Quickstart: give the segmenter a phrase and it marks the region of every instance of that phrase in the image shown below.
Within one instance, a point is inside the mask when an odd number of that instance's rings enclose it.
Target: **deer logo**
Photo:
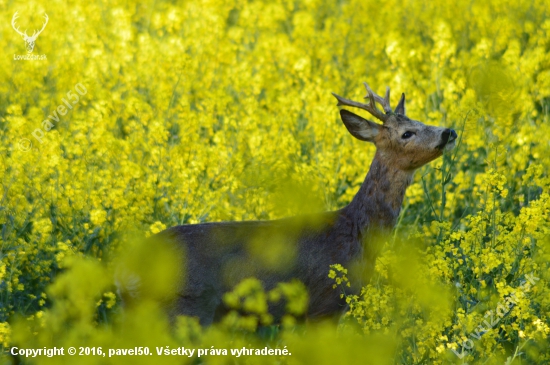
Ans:
[[[20,35],[21,35],[25,42],[26,48],[28,53],[32,53],[34,48],[37,37],[40,35],[45,28],[47,24],[49,19],[47,15],[48,14],[44,14],[45,21],[42,27],[39,31],[35,30],[32,35],[33,36],[28,36],[25,29],[25,32],[21,32],[15,23],[17,18],[18,18],[18,14],[16,11],[13,16],[12,21],[11,23],[14,30]]]

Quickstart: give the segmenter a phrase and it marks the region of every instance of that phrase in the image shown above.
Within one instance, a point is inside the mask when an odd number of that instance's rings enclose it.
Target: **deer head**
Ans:
[[[32,53],[35,45],[35,42],[37,38],[47,25],[49,19],[47,15],[48,14],[44,14],[45,21],[43,25],[41,30],[37,31],[36,29],[33,33],[31,37],[26,34],[26,29],[24,33],[20,31],[19,30],[18,26],[17,28],[15,22],[18,17],[18,13],[16,12],[13,16],[12,21],[11,23],[14,30],[23,37],[26,47],[28,53]]]
[[[382,124],[372,122],[344,109],[340,110],[341,118],[349,132],[355,137],[361,140],[372,142],[376,145],[379,156],[384,162],[401,170],[408,171],[413,171],[440,156],[444,152],[454,148],[457,135],[452,129],[429,126],[409,118],[405,114],[405,94],[403,93],[395,110],[390,107],[390,90],[388,86],[384,98],[374,93],[366,83],[364,84],[368,92],[365,98],[369,100],[368,104],[361,103],[346,99],[334,93],[333,94],[338,100],[338,106],[349,106],[363,109],[382,122]],[[384,113],[376,107],[376,102],[382,106]]]

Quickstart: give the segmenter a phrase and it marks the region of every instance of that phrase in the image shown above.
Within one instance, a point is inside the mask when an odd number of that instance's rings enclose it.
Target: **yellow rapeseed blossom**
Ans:
[[[243,357],[247,363],[371,363],[444,364],[455,358],[464,363],[549,363],[550,293],[550,146],[547,141],[550,130],[550,5],[545,0],[504,0],[435,2],[352,0],[243,1],[210,0],[145,3],[135,7],[118,0],[59,3],[30,1],[2,7],[0,75],[0,173],[3,189],[0,204],[0,343],[3,349],[59,346],[178,347],[189,343],[198,348],[293,345],[292,358]],[[376,147],[353,140],[342,124],[331,91],[359,101],[364,97],[363,80],[379,93],[390,85],[394,107],[401,92],[406,94],[408,117],[458,131],[458,148],[417,171],[407,191],[396,229],[387,238],[373,267],[364,267],[365,261],[348,268],[331,261],[315,280],[332,280],[345,312],[337,329],[314,325],[306,318],[308,299],[303,284],[287,280],[269,287],[250,276],[224,296],[225,311],[217,312],[221,324],[201,329],[195,318],[167,318],[166,307],[178,289],[173,277],[187,272],[173,263],[182,257],[161,251],[156,243],[132,252],[135,236],[149,236],[176,225],[220,221],[264,220],[338,209],[350,202],[364,179]],[[246,248],[250,257],[276,273],[297,257],[274,231],[273,237],[258,237]],[[39,29],[47,13],[50,21],[30,52],[9,21],[17,10],[19,29]],[[268,309],[279,306],[281,313],[276,319]],[[131,287],[133,296],[124,294],[119,285]],[[105,361],[99,357],[88,357],[90,363]]]

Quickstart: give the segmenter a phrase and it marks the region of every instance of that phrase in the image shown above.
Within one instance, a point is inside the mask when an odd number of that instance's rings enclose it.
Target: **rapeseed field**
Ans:
[[[2,364],[153,364],[550,364],[550,4],[543,0],[432,1],[310,0],[85,1],[0,1],[0,174],[2,185],[0,200],[0,343]],[[341,208],[352,200],[367,172],[376,148],[353,139],[342,124],[332,92],[354,100],[364,100],[364,80],[380,95],[390,85],[395,106],[402,91],[407,96],[407,115],[426,124],[455,128],[460,138],[454,151],[418,170],[407,193],[399,221],[376,263],[374,276],[358,295],[349,295],[347,269],[335,262],[328,273],[350,306],[345,316],[337,323],[304,323],[302,316],[308,297],[300,283],[284,283],[268,293],[254,277],[242,282],[224,299],[236,309],[216,325],[201,329],[196,319],[181,316],[171,321],[162,308],[180,264],[167,247],[142,244],[140,239],[176,225],[220,221],[265,220]],[[123,301],[116,285],[130,270],[141,274],[146,296]],[[272,325],[266,302],[287,297],[287,312],[281,325]],[[13,355],[13,349],[44,349],[42,356]],[[29,36],[45,24],[31,47],[16,30]],[[48,357],[45,349],[64,348],[65,355]],[[135,349],[134,354],[110,353],[109,349]],[[77,355],[67,355],[69,347],[75,347]],[[196,352],[176,354],[183,347]]]

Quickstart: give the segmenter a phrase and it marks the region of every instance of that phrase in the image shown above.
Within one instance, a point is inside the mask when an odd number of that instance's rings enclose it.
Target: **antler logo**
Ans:
[[[28,53],[32,53],[35,45],[35,42],[37,38],[41,33],[43,31],[47,24],[49,19],[47,15],[48,14],[44,14],[45,21],[40,31],[35,30],[32,36],[28,36],[25,29],[25,32],[20,32],[18,26],[17,28],[15,22],[18,17],[18,13],[16,12],[13,16],[11,24],[15,31],[22,36],[25,42],[26,48]]]

